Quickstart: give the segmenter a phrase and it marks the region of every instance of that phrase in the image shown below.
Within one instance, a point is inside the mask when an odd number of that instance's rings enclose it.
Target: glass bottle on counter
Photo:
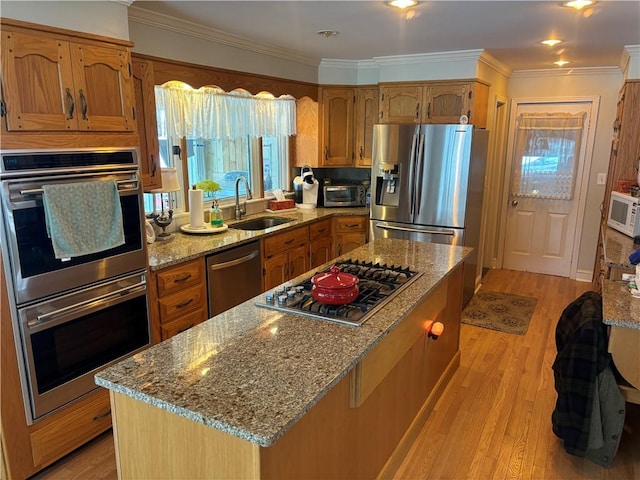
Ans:
[[[217,228],[222,227],[224,223],[223,220],[222,212],[218,205],[218,200],[213,200],[210,212],[210,223],[211,227]]]

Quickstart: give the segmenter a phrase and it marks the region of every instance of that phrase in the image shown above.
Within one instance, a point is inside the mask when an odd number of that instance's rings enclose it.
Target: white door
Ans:
[[[578,235],[576,231],[581,192],[585,190],[583,176],[586,156],[590,154],[593,135],[589,134],[591,116],[594,108],[592,101],[516,103],[510,130],[509,150],[511,161],[503,267],[509,269],[570,277]]]

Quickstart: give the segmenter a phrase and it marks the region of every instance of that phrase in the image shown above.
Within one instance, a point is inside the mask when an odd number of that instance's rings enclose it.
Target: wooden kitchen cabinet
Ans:
[[[327,262],[333,258],[332,223],[332,219],[328,218],[309,225],[309,269],[312,269],[321,265]]]
[[[613,127],[613,138],[611,146],[610,159],[607,176],[607,181],[601,211],[602,212],[599,239],[603,238],[604,231],[607,227],[606,222],[608,215],[611,192],[619,179],[636,179],[638,174],[637,170],[640,160],[640,80],[636,79],[626,81],[621,88],[617,105],[616,116]],[[593,288],[599,292],[602,286],[600,275],[602,268],[601,263],[604,259],[602,243],[600,241],[597,247],[593,278]]]
[[[263,273],[265,290],[271,289],[309,270],[309,245],[309,227],[301,227],[287,231],[267,237],[263,240],[264,256],[264,264]]]
[[[51,31],[21,27],[19,22],[2,20],[2,75],[6,128],[7,132],[73,132],[135,132],[134,111],[134,99],[129,50],[130,42],[107,43],[104,39],[83,38],[74,32],[58,29]]]
[[[356,91],[356,108],[354,124],[355,138],[355,144],[354,148],[355,154],[355,167],[361,167],[370,168],[372,161],[373,125],[378,122],[379,102],[379,90],[377,86],[375,87],[358,87]]]
[[[139,59],[132,59],[132,73],[136,106],[136,121],[140,142],[140,168],[144,191],[160,188],[162,184],[160,172],[160,163],[154,87],[153,61]]]
[[[344,254],[366,243],[368,238],[368,216],[344,216],[340,217],[334,217],[334,252],[336,257]]]
[[[353,139],[354,106],[355,92],[354,88],[346,88],[322,87],[321,92],[321,99],[322,105],[320,122],[322,135],[320,144],[321,166],[328,167],[352,166],[354,162]]]
[[[207,319],[208,312],[205,267],[204,258],[199,258],[151,273],[149,286],[151,327],[153,342],[158,343]]]
[[[461,115],[467,115],[469,123],[481,128],[486,128],[489,87],[486,83],[474,80],[463,80],[459,81],[438,81],[418,83],[386,84],[380,86],[380,108],[379,123],[400,123],[405,124],[432,123],[436,124],[459,123]]]
[[[421,123],[422,117],[421,113],[422,109],[424,93],[424,84],[402,84],[396,85],[386,84],[379,87],[380,106],[379,123],[391,124],[398,123],[404,124],[411,123]]]

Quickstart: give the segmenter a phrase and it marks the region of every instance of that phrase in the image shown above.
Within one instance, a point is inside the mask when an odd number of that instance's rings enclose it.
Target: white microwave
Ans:
[[[615,191],[611,191],[611,195],[607,222],[608,226],[622,233],[631,237],[635,237],[640,236],[640,220],[638,217],[638,210],[640,203],[640,199],[632,196],[628,194]]]

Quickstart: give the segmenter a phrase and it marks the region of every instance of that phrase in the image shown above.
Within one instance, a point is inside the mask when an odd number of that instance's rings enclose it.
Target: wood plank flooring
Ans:
[[[555,326],[564,307],[589,288],[590,284],[572,281],[564,278],[503,270],[490,270],[483,280],[483,289],[536,297],[538,301],[527,335],[519,336],[466,325],[461,330],[461,365],[396,474],[394,478],[410,480],[427,479],[501,479],[546,480],[593,479],[640,480],[640,405],[627,404],[626,425],[617,456],[608,470],[586,460],[566,454],[559,441],[552,433],[550,419],[556,399],[551,366],[555,357]],[[41,480],[117,479],[112,436],[106,433],[34,477]]]

